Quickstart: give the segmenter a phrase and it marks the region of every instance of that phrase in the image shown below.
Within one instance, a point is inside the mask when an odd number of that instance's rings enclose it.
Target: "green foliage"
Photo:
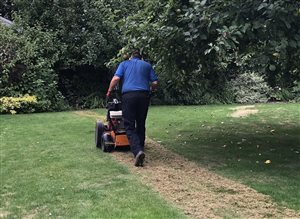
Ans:
[[[241,72],[258,72],[272,88],[279,87],[290,92],[294,81],[300,80],[300,70],[297,62],[300,58],[300,2],[287,0],[269,1],[250,0],[240,1],[235,0],[225,1],[221,0],[207,1],[169,0],[165,1],[157,0],[118,1],[110,0],[30,1],[16,0],[12,1],[6,0],[0,6],[3,15],[9,18],[15,13],[14,20],[18,25],[15,32],[1,29],[1,62],[1,70],[6,72],[1,80],[5,85],[5,96],[12,96],[32,92],[26,84],[24,92],[16,85],[8,84],[7,79],[14,75],[21,80],[28,77],[19,77],[20,73],[12,74],[7,72],[30,72],[28,81],[44,80],[32,86],[40,92],[36,94],[45,104],[43,109],[55,109],[53,105],[63,95],[72,106],[77,106],[75,99],[84,99],[92,94],[100,91],[103,97],[110,77],[108,68],[113,69],[132,48],[140,48],[145,58],[153,64],[159,76],[161,86],[158,97],[163,103],[182,104],[232,103],[233,96],[227,82],[238,77]],[[86,70],[85,74],[98,79],[87,81],[81,72],[77,71],[82,68]],[[46,79],[31,77],[38,74],[46,75]],[[73,71],[72,76],[65,77],[64,72]],[[89,72],[87,66],[97,71]],[[42,85],[50,83],[50,89]],[[79,78],[80,84],[73,78]],[[289,100],[294,95],[285,97]],[[56,96],[54,101],[49,96]]]
[[[2,0],[0,3],[0,16],[4,17],[8,19],[11,19],[12,17],[12,13],[16,10],[16,6],[15,5],[14,0]]]
[[[273,91],[271,95],[272,99],[273,99],[276,101],[289,101],[300,102],[300,82],[294,81],[293,86],[288,88],[284,88],[276,87]]]
[[[294,96],[294,100],[297,102],[300,102],[300,81],[294,81],[294,86],[292,88],[292,92]]]
[[[264,80],[262,76],[255,72],[245,72],[245,73],[238,75],[237,77],[228,83],[232,83],[231,84],[230,86],[233,92],[235,100],[235,102],[240,103],[263,103],[268,101],[269,95],[271,90],[270,88]]]
[[[143,51],[155,64],[161,80],[163,95],[173,102],[189,104],[206,102],[203,94],[217,97],[222,95],[226,86],[226,81],[236,77],[239,72],[254,71],[265,76],[267,83],[273,87],[278,86],[288,87],[299,78],[299,67],[297,63],[300,57],[300,33],[299,4],[295,1],[287,1],[283,0],[263,2],[259,1],[238,1],[234,0],[228,1],[217,0],[213,1],[181,1],[177,0],[163,1],[143,1],[144,9],[128,17],[122,24],[123,31],[127,48],[134,47],[140,47]]]
[[[32,26],[39,25],[47,31],[51,31],[56,33],[61,52],[58,63],[60,68],[67,68],[72,69],[77,66],[86,65],[102,66],[108,59],[114,55],[117,50],[118,45],[118,35],[110,16],[111,11],[110,6],[106,1],[86,0],[76,0],[66,1],[62,0],[54,1],[46,1],[40,0],[32,2],[17,0],[16,3],[18,7],[18,13],[26,23]]]
[[[98,96],[97,94],[93,93],[88,96],[86,96],[80,97],[76,99],[76,103],[75,105],[77,109],[91,109],[100,108],[104,108],[106,107],[106,103],[105,99]]]
[[[210,3],[206,1],[199,3],[195,2],[193,8],[189,8],[183,19],[188,24],[190,36],[186,40],[205,49],[204,53],[210,60],[210,68],[214,66],[216,70],[220,71],[229,76],[237,72],[241,72],[249,70],[253,70],[261,74],[265,75],[268,82],[272,87],[281,84],[290,85],[295,79],[299,77],[299,68],[297,62],[300,56],[299,50],[300,42],[300,34],[299,30],[300,24],[298,10],[300,5],[295,1],[287,1],[283,0],[266,2],[256,1],[244,1],[242,2],[233,0],[231,1],[214,1]],[[204,37],[196,37],[200,30]],[[202,7],[201,3],[205,3]]]
[[[0,96],[18,96],[27,94],[36,96],[39,104],[36,105],[37,111],[54,110],[58,110],[61,106],[58,105],[63,101],[63,97],[57,89],[58,78],[57,74],[54,70],[54,65],[58,60],[59,54],[59,46],[57,45],[55,33],[50,32],[43,32],[41,27],[29,27],[25,25],[20,26],[16,26],[12,29],[5,27],[1,25],[0,28],[0,54],[1,58],[0,65],[1,70],[0,83]]]
[[[0,113],[7,113],[14,114],[22,112],[23,113],[27,113],[34,112],[37,104],[37,99],[35,96],[31,96],[27,94],[26,95],[18,97],[1,97],[0,100]]]
[[[60,72],[59,87],[63,95],[71,106],[78,109],[87,108],[93,108],[102,106],[101,102],[102,103],[105,98],[105,96],[110,78],[109,79],[110,73],[109,75],[105,69],[96,68],[89,66],[83,66],[75,68],[74,70],[64,70]]]
[[[4,28],[1,37],[1,54],[8,55],[6,63],[1,63],[2,70],[6,72],[1,79],[0,95],[12,96],[27,93],[31,93],[37,95],[40,105],[39,111],[63,109],[68,102],[73,106],[84,107],[92,105],[84,102],[78,106],[78,101],[74,101],[75,98],[84,100],[92,93],[99,92],[103,92],[103,97],[105,91],[99,89],[99,85],[103,87],[109,76],[108,71],[103,65],[116,53],[119,41],[117,29],[114,26],[111,15],[112,11],[110,7],[109,1],[63,1],[47,2],[40,0],[32,2],[15,0],[15,20],[16,25],[13,30]],[[89,76],[90,80],[86,81],[82,72],[76,72],[84,66],[92,66],[89,68],[98,69],[91,72],[84,72]],[[73,75],[66,78],[63,71],[70,69]],[[69,81],[73,83],[69,92],[64,85],[69,85]],[[101,71],[102,78],[99,78],[99,71]],[[78,87],[83,89],[73,90]],[[7,52],[8,48],[12,52]],[[73,78],[78,78],[78,80],[73,80]],[[14,78],[13,82],[10,78]],[[87,89],[90,93],[86,93]]]

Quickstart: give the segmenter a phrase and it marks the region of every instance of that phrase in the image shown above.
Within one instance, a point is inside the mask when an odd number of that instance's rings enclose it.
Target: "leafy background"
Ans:
[[[298,61],[300,57],[300,2],[290,0],[247,0],[243,1],[231,0],[227,1],[195,0],[143,0],[125,1],[103,0],[38,1],[5,0],[0,3],[1,16],[13,20],[14,24],[11,28],[0,24],[0,96],[17,97],[28,94],[37,97],[38,103],[35,107],[37,111],[61,110],[71,108],[94,108],[102,105],[110,78],[124,54],[129,53],[134,48],[140,48],[145,59],[153,64],[160,80],[160,89],[153,101],[159,104],[199,104],[245,102],[288,101],[298,101],[300,94],[300,77]]]

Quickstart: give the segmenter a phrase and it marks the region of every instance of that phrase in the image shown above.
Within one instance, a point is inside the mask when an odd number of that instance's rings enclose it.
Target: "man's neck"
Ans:
[[[142,60],[140,59],[142,58],[136,57],[132,57],[132,59]]]

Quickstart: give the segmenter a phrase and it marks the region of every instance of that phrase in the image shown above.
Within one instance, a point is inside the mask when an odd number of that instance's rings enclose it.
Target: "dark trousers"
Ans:
[[[132,91],[134,92],[129,92],[122,95],[122,107],[124,123],[126,134],[128,138],[130,144],[131,150],[135,156],[140,151],[144,151],[145,137],[145,125],[149,104],[150,97],[148,91]]]

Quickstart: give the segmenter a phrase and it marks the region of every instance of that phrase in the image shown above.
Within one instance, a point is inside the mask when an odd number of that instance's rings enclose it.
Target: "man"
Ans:
[[[115,74],[110,83],[106,96],[109,97],[111,92],[120,80],[121,79],[123,80],[122,93],[122,107],[125,130],[130,144],[131,150],[135,157],[135,166],[143,166],[145,155],[144,151],[145,137],[145,125],[150,99],[150,90],[156,90],[158,79],[151,65],[143,60],[139,51],[134,51],[131,56],[132,59],[121,62]]]

